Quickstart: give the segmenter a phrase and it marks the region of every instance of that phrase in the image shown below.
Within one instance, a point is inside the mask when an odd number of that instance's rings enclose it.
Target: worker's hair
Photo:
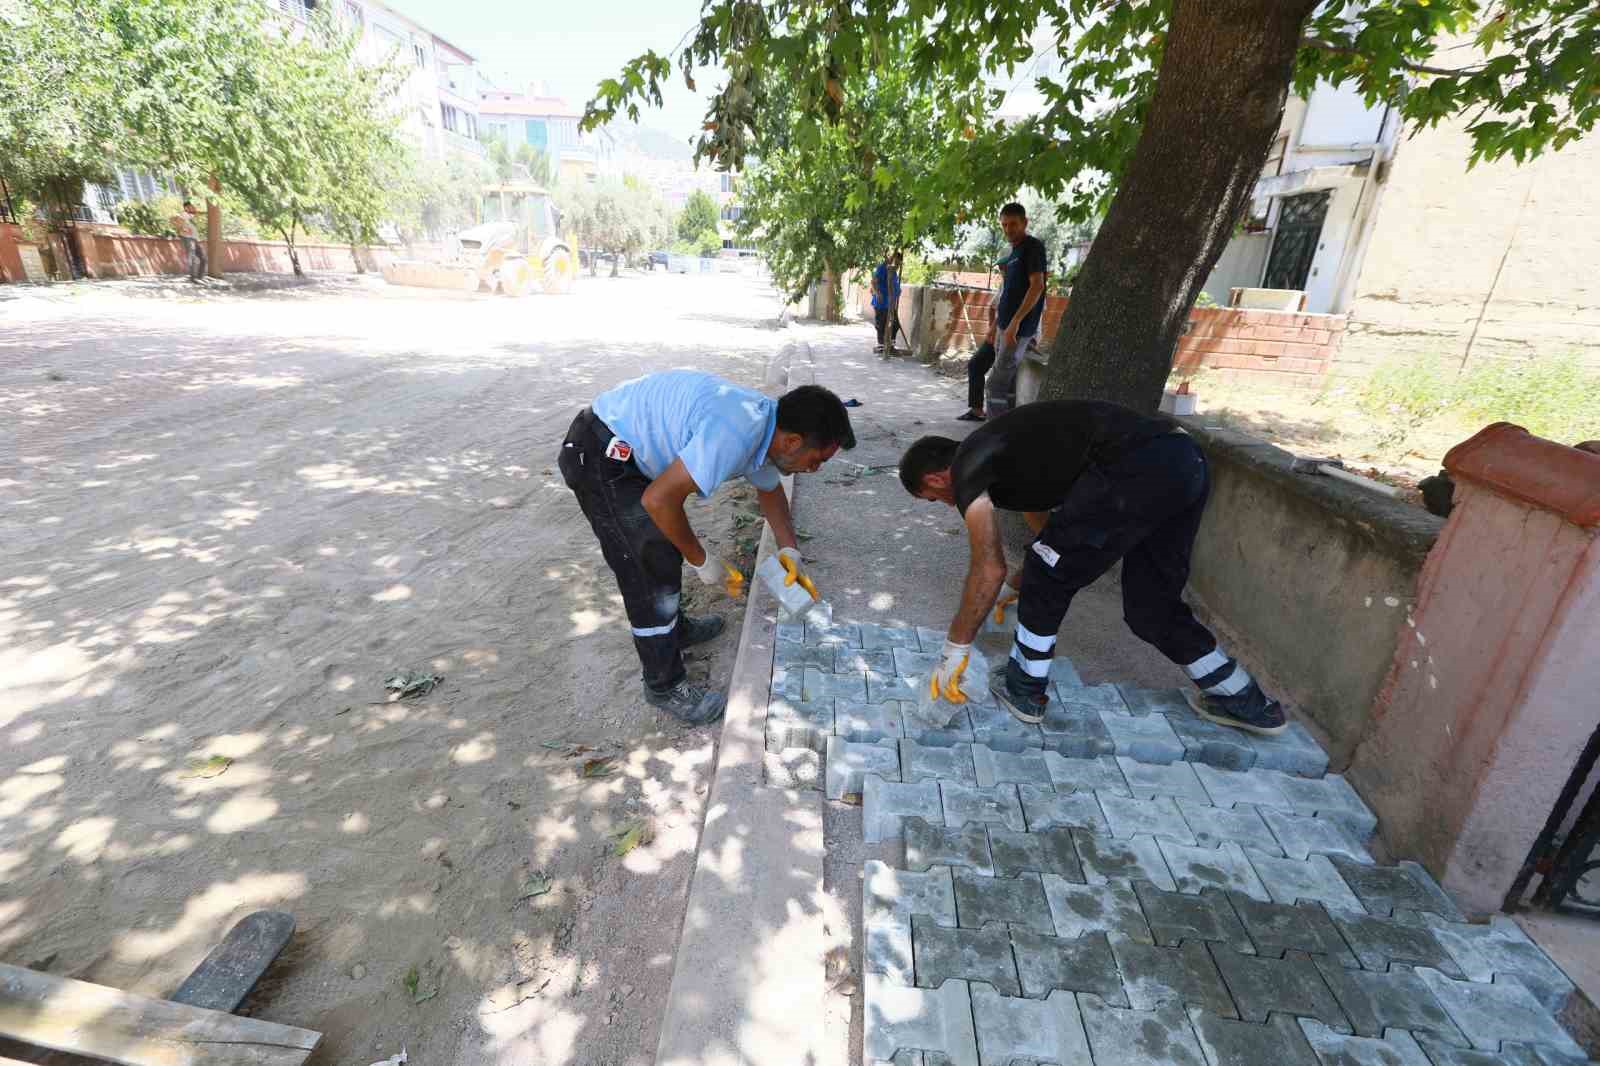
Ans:
[[[1007,216],[1015,216],[1026,220],[1027,216],[1025,207],[1020,202],[1009,202],[1002,207],[1000,213],[1002,217]]]
[[[777,429],[803,435],[806,445],[813,448],[824,448],[836,445],[847,450],[855,447],[856,441],[846,408],[837,395],[822,386],[806,385],[790,391],[779,399],[777,409]]]
[[[182,202],[182,206],[185,208],[193,207],[194,205],[191,200],[186,199]]]
[[[956,440],[932,435],[922,437],[907,449],[899,462],[899,475],[904,486],[910,494],[917,495],[922,489],[926,475],[949,469],[959,446]]]

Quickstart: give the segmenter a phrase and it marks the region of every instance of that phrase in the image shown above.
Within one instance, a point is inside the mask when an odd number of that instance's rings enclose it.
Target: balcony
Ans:
[[[486,158],[487,152],[486,146],[479,141],[469,136],[449,130],[440,130],[442,145],[446,150],[457,154],[479,159]]]

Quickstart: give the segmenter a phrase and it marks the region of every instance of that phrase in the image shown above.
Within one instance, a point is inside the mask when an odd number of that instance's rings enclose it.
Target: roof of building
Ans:
[[[583,113],[569,104],[563,98],[551,96],[534,96],[497,90],[486,90],[481,97],[480,113],[552,117],[581,118]]]
[[[436,32],[413,17],[401,11],[391,3],[381,0],[367,0],[368,3],[381,8],[414,27],[418,30],[428,34],[436,43],[441,43],[470,62],[476,62],[476,57],[467,52],[441,36]]]

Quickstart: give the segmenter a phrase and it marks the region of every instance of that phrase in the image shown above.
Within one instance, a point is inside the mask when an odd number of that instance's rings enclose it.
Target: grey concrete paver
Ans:
[[[1165,892],[1145,881],[1135,881],[1133,885],[1157,945],[1173,947],[1190,940],[1217,942],[1236,952],[1254,954],[1254,946],[1224,892],[1210,889],[1199,894]]]
[[[868,676],[861,674],[846,674],[826,673],[808,666],[804,672],[804,682],[803,697],[807,700],[841,699],[864,702],[867,696]]]
[[[1171,713],[1191,713],[1183,690],[1175,688],[1167,689],[1151,689],[1119,683],[1116,687],[1128,709],[1128,713],[1135,716],[1164,715]]]
[[[1209,795],[1196,774],[1195,765],[1184,761],[1175,761],[1168,764],[1152,764],[1141,762],[1119,755],[1117,760],[1134,798],[1148,799],[1155,795],[1162,795],[1204,803],[1209,801]]]
[[[1158,840],[1160,848],[1179,891],[1197,893],[1206,887],[1235,891],[1263,901],[1270,898],[1245,851],[1236,844],[1226,843],[1217,848],[1184,846],[1167,840]]]
[[[1054,933],[1055,927],[1039,874],[1025,873],[1015,878],[988,878],[958,867],[953,872],[958,926],[968,929],[980,929],[991,923],[1008,923],[1043,933]]]
[[[1271,771],[1231,771],[1198,764],[1193,771],[1204,787],[1207,801],[1218,807],[1234,808],[1241,803],[1261,808],[1293,812],[1293,805],[1277,786],[1281,776]]]
[[[836,736],[828,737],[825,772],[825,794],[830,799],[838,800],[847,794],[859,793],[863,789],[865,777],[868,773],[876,774],[886,781],[899,781],[899,755],[894,742],[855,743]]]
[[[983,789],[942,780],[939,785],[942,798],[945,824],[954,827],[975,823],[994,824],[1019,832],[1027,828],[1023,810],[1018,800],[1017,786],[1008,784]]]
[[[1252,854],[1251,862],[1272,900],[1279,903],[1294,903],[1301,900],[1323,903],[1330,907],[1360,909],[1361,904],[1327,856],[1316,854],[1303,861]]]
[[[990,696],[987,702],[973,701],[967,708],[972,725],[975,742],[985,744],[998,750],[1019,751],[1025,748],[1042,748],[1044,741],[1039,725],[1020,722]]]
[[[918,916],[912,916],[912,928],[915,962],[915,982],[918,987],[937,988],[950,978],[988,983],[1004,995],[1021,996],[1022,990],[1007,928],[998,924],[982,929],[947,929]]]
[[[1468,1042],[1424,982],[1413,972],[1402,967],[1386,973],[1343,968],[1330,959],[1319,957],[1314,961],[1357,1035],[1378,1037],[1391,1028],[1431,1032],[1447,1042],[1460,1046],[1468,1046]]]
[[[1262,902],[1240,894],[1230,894],[1229,900],[1255,947],[1256,953],[1264,957],[1281,958],[1290,950],[1332,957],[1342,966],[1355,969],[1359,964],[1321,904],[1296,904]]]
[[[1044,747],[1073,758],[1090,758],[1115,754],[1116,746],[1102,719],[1100,711],[1093,707],[1076,704],[1064,704],[1052,699],[1047,706],[1044,719],[1040,724]]]
[[[1124,1066],[1205,1066],[1204,1057],[1185,1011],[1176,1003],[1163,1003],[1148,1011],[1119,1009],[1090,994],[1079,997],[1084,1024],[1096,1062]]]
[[[1254,766],[1259,769],[1275,770],[1303,777],[1319,777],[1325,774],[1329,763],[1328,755],[1302,723],[1291,719],[1285,732],[1274,736],[1264,736],[1247,733],[1243,734],[1256,752]]]
[[[904,736],[903,717],[903,704],[893,701],[871,704],[849,700],[836,700],[833,731],[835,735],[854,742],[873,742],[885,739],[899,739]]]
[[[854,623],[836,623],[829,625],[819,625],[808,622],[804,624],[803,642],[810,645],[858,648],[862,647],[860,626]]]
[[[887,656],[891,667],[886,674],[922,679],[926,679],[937,666],[940,658],[939,651],[925,652],[902,646],[876,653]]]
[[[979,787],[990,787],[1004,782],[1033,784],[1053,789],[1053,784],[1041,752],[1037,750],[1027,750],[1019,752],[996,751],[985,744],[973,746],[972,756],[976,773],[976,782]]]
[[[1065,707],[1121,714],[1131,714],[1131,712],[1116,685],[1110,684],[1084,685],[1059,682],[1055,684],[1057,700]]]
[[[963,708],[956,709],[940,729],[930,729],[917,717],[915,704],[908,701],[891,701],[884,701],[882,707],[899,710],[902,722],[902,736],[925,746],[949,746],[955,743],[970,743],[974,740],[969,713]]]
[[[805,630],[803,622],[779,622],[776,627],[776,640],[780,645],[786,643],[805,643]]]
[[[1434,994],[1439,1003],[1476,1049],[1498,1051],[1504,1041],[1541,1045],[1571,1057],[1582,1057],[1585,1053],[1560,1024],[1519,981],[1512,977],[1498,975],[1492,983],[1455,981],[1430,968],[1418,968],[1416,974]]]
[[[866,650],[905,648],[920,651],[920,642],[914,627],[894,627],[884,626],[873,623],[860,623],[861,646]]]
[[[1146,800],[1120,797],[1113,794],[1098,797],[1111,835],[1121,838],[1144,834],[1150,835],[1176,843],[1193,846],[1197,843],[1194,835],[1180,812],[1176,801],[1169,796],[1159,796]]]
[[[1258,753],[1249,740],[1250,735],[1212,722],[1194,715],[1172,714],[1167,716],[1168,723],[1185,747],[1185,760],[1237,771],[1250,770],[1256,763]]]
[[[765,726],[766,747],[768,751],[780,751],[786,748],[805,747],[822,754],[826,752],[827,739],[835,731],[835,706],[832,700],[807,701],[791,700],[775,695],[768,704]]]
[[[993,876],[996,872],[989,845],[989,835],[980,823],[953,828],[928,822],[920,818],[912,817],[903,821],[906,869],[921,872],[932,866],[963,866],[987,876]]]
[[[1142,763],[1163,764],[1183,760],[1186,748],[1163,715],[1151,714],[1141,716],[1102,713],[1102,721],[1111,737],[1116,755]]]
[[[1129,882],[1104,882],[1096,884],[1078,884],[1053,874],[1044,874],[1042,880],[1056,933],[1063,938],[1073,938],[1101,933],[1117,934],[1133,942],[1153,944],[1153,939],[1134,889]]]
[[[803,672],[803,667],[810,666],[828,671],[835,671],[835,650],[830,647],[809,646],[796,642],[780,640],[775,644],[774,661],[775,666]]]
[[[1331,908],[1329,915],[1360,962],[1363,969],[1386,973],[1393,963],[1432,967],[1455,979],[1465,979],[1464,973],[1451,955],[1425,925],[1404,923],[1397,918],[1372,915],[1363,910]]]
[[[880,775],[867,774],[863,786],[863,835],[865,843],[874,844],[898,838],[901,833],[901,820],[909,815],[919,817],[931,824],[944,825],[943,807],[937,780],[930,780],[913,783],[886,782]]]
[[[1299,1024],[1308,1041],[1325,1066],[1431,1066],[1426,1055],[1411,1035],[1403,1031],[1390,1032],[1384,1040],[1342,1034],[1313,1019],[1300,1019]]]
[[[1488,924],[1467,924],[1449,921],[1431,913],[1405,915],[1407,924],[1422,924],[1458,965],[1463,976],[1474,981],[1490,981],[1495,973],[1516,977],[1551,1013],[1561,1013],[1575,990],[1574,984],[1514,920],[1503,915],[1492,916]],[[1448,976],[1453,976],[1450,967],[1435,966]]]
[[[1355,863],[1341,857],[1332,860],[1335,867],[1368,913],[1385,916],[1392,915],[1397,908],[1432,913],[1453,921],[1463,921],[1464,917],[1454,903],[1426,870],[1417,863],[1404,861],[1391,868]]]
[[[845,674],[875,675],[879,677],[891,677],[897,674],[894,652],[890,649],[867,650],[841,647],[835,647],[834,654],[833,673]]]
[[[1199,941],[1189,941],[1177,949],[1141,944],[1112,935],[1110,941],[1130,1004],[1134,1009],[1149,1010],[1164,1002],[1179,1001],[1188,1006],[1197,1006],[1224,1017],[1237,1018],[1238,1014],[1206,945]]]
[[[1341,774],[1329,774],[1320,778],[1305,778],[1278,773],[1274,779],[1278,789],[1292,804],[1296,813],[1315,816],[1343,824],[1362,841],[1370,839],[1376,828],[1377,818]],[[1273,771],[1257,771],[1265,773],[1277,773]]]
[[[1058,654],[1052,659],[1048,679],[1053,685],[1064,688],[1084,688],[1082,680],[1072,661],[1068,658]]]
[[[1006,997],[985,985],[973,985],[971,991],[972,1022],[977,1032],[978,1056],[983,1066],[1011,1066],[1018,1058],[1065,1065],[1089,1062],[1089,1050],[1077,1001],[1071,992],[1059,991],[1042,1000]]]
[[[1280,959],[1240,954],[1223,945],[1213,944],[1211,954],[1243,1021],[1265,1022],[1271,1014],[1280,1013],[1294,1016],[1315,1018],[1339,1031],[1350,1032],[1351,1028],[1343,1010],[1310,956],[1293,952]]]
[[[1282,851],[1271,831],[1255,808],[1243,805],[1230,809],[1201,804],[1186,799],[1177,801],[1177,805],[1198,845],[1215,848],[1229,842],[1272,856],[1282,856]]]
[[[1259,816],[1265,821],[1287,858],[1304,859],[1313,854],[1348,857],[1352,861],[1371,864],[1373,860],[1366,847],[1341,823],[1318,818],[1298,815],[1263,807],[1258,810]]]
[[[1522,1066],[1515,1055],[1456,1047],[1429,1034],[1421,1033],[1414,1036],[1434,1066]]]
[[[1085,878],[1068,828],[1051,828],[1021,833],[995,826],[989,826],[988,836],[995,875],[1009,878],[1023,872],[1053,873],[1073,882],[1082,883]]]
[[[1068,757],[1047,750],[1043,756],[1057,792],[1090,791],[1102,794],[1109,793],[1127,796],[1132,795],[1121,769],[1113,757],[1084,758]]]
[[[1069,938],[1046,935],[1014,927],[1011,931],[1011,941],[1024,995],[1033,998],[1044,997],[1055,989],[1093,993],[1116,1005],[1128,1006],[1116,960],[1106,935],[1101,933]]]
[[[876,703],[892,700],[896,701],[915,702],[920,694],[920,688],[912,679],[896,676],[890,678],[870,673],[864,680],[864,692],[859,694],[839,693],[841,698],[861,699],[867,702]]]
[[[902,739],[899,743],[901,779],[908,782],[935,780],[973,785],[977,783],[972,754],[972,744],[959,743],[948,746],[928,746],[909,739]]]
[[[1078,827],[1109,836],[1109,829],[1096,794],[1087,792],[1060,793],[1052,788],[1024,785],[1018,788],[1027,827],[1030,831],[1054,827]]]
[[[953,882],[950,867],[937,867],[922,873],[897,870],[879,861],[866,862],[863,872],[863,972],[884,974],[901,985],[914,983],[911,918],[920,914],[933,923],[954,928],[957,916]]]
[[[819,790],[823,788],[823,759],[811,748],[790,747],[775,751],[764,751],[763,755],[765,784],[773,788]]]
[[[952,1066],[980,1066],[972,1009],[967,982],[957,980],[948,981],[939,989],[923,989],[895,984],[880,974],[864,974],[864,1005],[863,1024],[864,1056],[869,1061],[890,1061],[901,1048],[938,1052],[948,1057]]]
[[[1080,829],[1073,829],[1073,840],[1088,883],[1103,883],[1107,881],[1129,882],[1141,878],[1167,891],[1177,891],[1176,884],[1157,841],[1151,837],[1135,837],[1122,840]]]
[[[1190,1020],[1209,1066],[1320,1066],[1320,1062],[1294,1018],[1282,1014],[1272,1016],[1265,1025],[1222,1018],[1198,1008],[1190,1008]]]

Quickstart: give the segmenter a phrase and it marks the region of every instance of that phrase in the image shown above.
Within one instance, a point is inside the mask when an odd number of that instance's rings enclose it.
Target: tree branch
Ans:
[[[1404,69],[1414,72],[1449,77],[1463,76],[1475,72],[1472,68],[1452,69],[1435,67],[1402,60],[1397,65]],[[1359,49],[1313,38],[1301,38],[1300,47],[1313,49],[1334,54],[1351,55],[1365,55]]]

